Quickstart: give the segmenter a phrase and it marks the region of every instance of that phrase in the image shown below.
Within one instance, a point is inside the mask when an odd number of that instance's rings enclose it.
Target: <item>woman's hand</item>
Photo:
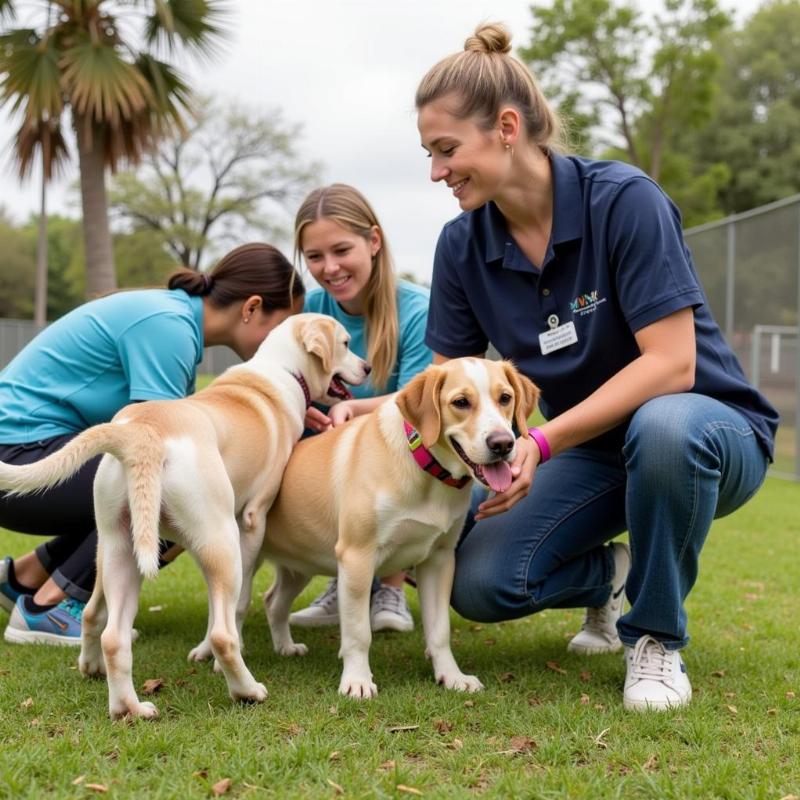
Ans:
[[[336,427],[348,421],[356,416],[356,410],[354,409],[352,401],[345,400],[335,404],[329,410],[329,414],[332,427]]]
[[[333,424],[331,418],[326,415],[316,407],[310,406],[306,412],[304,423],[305,427],[318,432],[322,432],[331,428]]]
[[[506,491],[496,494],[479,505],[478,512],[475,517],[476,521],[491,517],[506,511],[527,495],[532,484],[535,470],[540,461],[541,455],[537,445],[533,439],[519,437],[516,444],[516,455],[511,467],[512,475],[512,482]]]

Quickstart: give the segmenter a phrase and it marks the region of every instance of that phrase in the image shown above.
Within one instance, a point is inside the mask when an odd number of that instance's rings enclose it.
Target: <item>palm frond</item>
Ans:
[[[210,58],[215,54],[229,34],[227,28],[221,23],[227,12],[226,4],[220,0],[153,0],[154,12],[145,20],[145,36],[147,43],[165,47],[169,53],[174,53],[179,44],[201,57]]]
[[[150,86],[151,94],[150,111],[154,118],[154,125],[162,134],[173,128],[182,132],[185,128],[184,121],[185,116],[194,112],[194,102],[192,90],[181,74],[174,67],[146,53],[140,53],[136,63],[140,72]]]
[[[17,29],[0,36],[0,73],[4,76],[0,85],[0,98],[11,103],[12,113],[24,107],[27,115],[33,118],[58,118],[63,110],[63,99],[60,81],[59,53],[51,37],[42,38],[33,29]]]
[[[17,159],[19,176],[23,179],[29,175],[40,154],[45,177],[48,181],[61,172],[69,159],[69,152],[63,133],[60,120],[36,118],[26,116],[15,136],[14,147]]]

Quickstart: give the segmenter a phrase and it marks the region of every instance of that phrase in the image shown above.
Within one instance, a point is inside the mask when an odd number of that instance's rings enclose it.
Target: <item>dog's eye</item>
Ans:
[[[512,397],[508,392],[504,392],[499,397],[498,401],[501,406],[506,406],[513,401]]]
[[[456,397],[452,402],[452,404],[455,408],[463,410],[470,408],[470,401],[465,397]]]

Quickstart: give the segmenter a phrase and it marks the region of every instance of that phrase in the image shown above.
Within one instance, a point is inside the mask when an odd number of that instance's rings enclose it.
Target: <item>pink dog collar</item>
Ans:
[[[429,450],[425,447],[419,433],[404,419],[404,429],[408,442],[409,448],[416,462],[422,469],[447,485],[456,488],[461,489],[472,481],[472,476],[466,475],[457,479],[438,462]]]
[[[310,395],[310,391],[307,383],[304,377],[301,373],[297,372],[291,372],[292,376],[297,380],[303,392],[305,400],[306,408],[307,410],[310,407],[312,403]]]
[[[541,430],[535,427],[528,428],[529,435],[534,439],[540,451],[540,464],[550,460],[551,456],[551,452],[549,444],[545,436]]]

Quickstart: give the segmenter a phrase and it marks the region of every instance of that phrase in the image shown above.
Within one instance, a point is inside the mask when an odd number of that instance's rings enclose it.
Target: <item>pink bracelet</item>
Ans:
[[[534,439],[540,451],[540,464],[550,460],[551,456],[551,452],[550,447],[545,436],[541,430],[535,427],[528,428],[529,435]]]

